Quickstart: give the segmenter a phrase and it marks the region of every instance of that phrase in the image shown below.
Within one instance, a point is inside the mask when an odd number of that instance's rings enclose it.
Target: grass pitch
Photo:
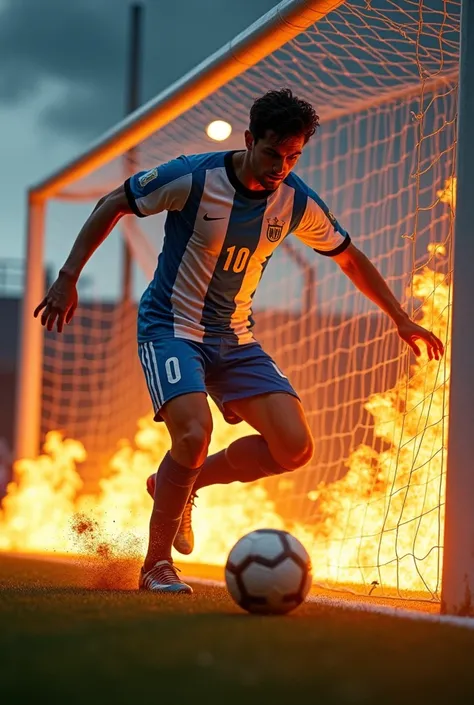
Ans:
[[[82,566],[2,555],[0,559],[0,702],[6,705],[29,702],[72,704],[131,705],[142,702],[178,704],[201,701],[226,705],[277,705],[297,702],[327,705],[400,705],[472,700],[474,689],[474,630],[444,624],[398,619],[379,614],[361,613],[307,603],[285,617],[259,617],[247,615],[237,608],[222,588],[196,585],[194,596],[157,596],[130,590],[91,589],[90,576]]]

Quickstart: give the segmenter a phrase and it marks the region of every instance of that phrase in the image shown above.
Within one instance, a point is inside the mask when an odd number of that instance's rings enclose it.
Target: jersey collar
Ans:
[[[248,198],[262,200],[268,198],[275,191],[269,190],[253,190],[249,189],[237,178],[233,164],[233,155],[241,150],[234,150],[226,153],[224,158],[224,162],[227,176],[231,184],[238,193]]]

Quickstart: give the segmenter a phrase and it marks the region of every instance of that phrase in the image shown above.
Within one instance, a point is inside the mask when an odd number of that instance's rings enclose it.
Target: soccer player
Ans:
[[[419,339],[426,344],[429,359],[441,359],[443,343],[433,334],[410,320],[370,260],[359,250],[319,196],[292,171],[320,121],[312,106],[285,89],[268,92],[253,102],[243,150],[181,156],[148,171],[135,174],[115,190],[101,198],[81,230],[58,277],[34,313],[50,331],[56,323],[59,333],[72,318],[78,302],[76,284],[84,265],[124,214],[144,217],[168,210],[163,247],[153,279],[141,299],[138,311],[138,350],[157,421],[164,421],[170,434],[171,448],[147,484],[154,501],[150,522],[148,551],[139,578],[139,588],[152,591],[192,593],[191,587],[181,580],[172,559],[172,546],[184,554],[193,551],[191,509],[198,489],[216,483],[247,482],[301,468],[313,455],[313,441],[300,399],[287,378],[253,336],[251,309],[253,294],[274,251],[286,236],[296,237],[320,254],[331,257],[355,285],[391,318],[401,338],[420,356]],[[228,448],[207,457],[213,422],[206,395],[213,397],[229,424],[245,420],[257,433],[234,441]]]

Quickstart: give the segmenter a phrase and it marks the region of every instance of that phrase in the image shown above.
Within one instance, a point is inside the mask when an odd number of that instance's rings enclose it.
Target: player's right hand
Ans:
[[[35,319],[43,309],[41,317],[41,324],[51,331],[57,318],[57,331],[62,333],[64,322],[70,323],[78,304],[78,296],[75,282],[71,277],[66,274],[60,273],[58,277],[49,290],[46,296],[34,311]]]

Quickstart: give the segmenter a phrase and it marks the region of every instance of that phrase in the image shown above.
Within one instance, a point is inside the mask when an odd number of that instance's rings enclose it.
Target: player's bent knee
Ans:
[[[279,449],[276,459],[283,468],[287,471],[293,471],[305,466],[309,463],[313,456],[314,450],[314,444],[311,437],[306,435],[299,440],[295,439]]]
[[[206,458],[211,437],[211,430],[197,422],[188,425],[173,441],[173,454],[176,458],[177,462],[187,467],[196,468],[203,464]]]

